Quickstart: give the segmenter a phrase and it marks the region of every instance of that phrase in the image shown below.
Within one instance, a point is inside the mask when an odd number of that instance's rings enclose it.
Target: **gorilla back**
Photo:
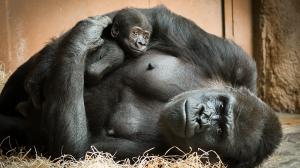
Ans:
[[[10,121],[0,125],[0,133],[2,137],[12,134],[16,131],[30,136],[25,145],[43,145],[51,155],[57,156],[64,152],[81,158],[92,144],[99,149],[107,152],[116,153],[116,157],[120,159],[140,155],[146,150],[154,147],[153,154],[163,154],[165,150],[173,146],[177,146],[187,152],[190,147],[197,152],[197,148],[215,150],[230,167],[253,167],[259,164],[275,150],[281,139],[281,129],[278,119],[271,108],[263,102],[255,95],[256,69],[254,62],[236,45],[231,42],[206,33],[189,20],[172,13],[163,6],[150,9],[139,9],[149,20],[153,28],[149,50],[139,58],[128,60],[114,71],[106,75],[97,85],[90,88],[84,88],[84,80],[85,60],[94,48],[102,45],[100,37],[103,30],[110,21],[107,17],[93,17],[80,22],[66,34],[49,45],[51,49],[38,54],[45,57],[52,56],[53,62],[49,66],[49,74],[43,83],[43,90],[42,109],[37,109],[29,103],[27,107],[28,115],[23,117],[1,111],[0,119]],[[17,93],[11,92],[11,88],[22,90],[23,86],[9,82],[2,92],[0,100],[11,100],[15,106],[22,101],[13,99]],[[22,67],[20,71],[13,74],[10,81],[19,81],[29,74],[25,73],[33,65],[27,62]],[[15,107],[0,106],[0,108],[14,112]],[[13,121],[17,119],[25,122],[24,127]],[[18,126],[7,129],[11,122]],[[24,99],[31,99],[24,94]]]

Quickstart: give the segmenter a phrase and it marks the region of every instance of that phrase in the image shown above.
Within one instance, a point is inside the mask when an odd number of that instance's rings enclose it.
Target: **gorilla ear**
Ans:
[[[118,23],[114,23],[111,29],[111,34],[113,38],[114,38],[118,37],[119,33],[118,27]]]

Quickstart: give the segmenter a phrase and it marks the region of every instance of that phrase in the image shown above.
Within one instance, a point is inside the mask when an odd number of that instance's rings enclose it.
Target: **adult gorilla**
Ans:
[[[192,22],[182,17],[172,13],[162,6],[150,9],[140,9],[148,18],[153,27],[153,35],[151,39],[151,48],[142,56],[135,59],[129,59],[117,69],[103,78],[96,87],[84,88],[84,80],[85,60],[94,48],[102,45],[101,33],[110,21],[105,17],[93,17],[80,22],[68,32],[48,45],[35,56],[20,67],[9,79],[1,95],[0,133],[2,137],[9,135],[14,136],[27,145],[43,145],[51,155],[59,156],[62,152],[81,157],[93,144],[100,150],[113,153],[117,152],[116,157],[121,158],[130,157],[139,155],[149,148],[155,147],[154,153],[163,153],[168,147],[177,146],[186,151],[191,147],[194,151],[198,148],[215,150],[230,167],[254,167],[271,154],[279,143],[281,138],[281,128],[277,118],[270,107],[255,96],[256,70],[254,62],[236,45],[231,42],[206,33]],[[30,70],[39,65],[48,74],[42,85],[41,109],[35,108],[31,103],[27,107],[27,116],[21,117],[16,109],[17,105],[30,99],[24,91],[24,79],[31,74]]]

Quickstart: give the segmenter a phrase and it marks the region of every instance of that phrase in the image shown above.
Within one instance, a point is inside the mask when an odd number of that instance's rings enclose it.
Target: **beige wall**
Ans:
[[[102,14],[125,7],[139,7],[143,8],[152,7],[160,4],[164,4],[173,11],[192,20],[205,30],[219,36],[224,36],[223,23],[222,1],[230,4],[233,15],[227,17],[228,23],[233,23],[230,28],[236,28],[230,31],[234,34],[227,34],[226,37],[230,38],[240,44],[250,55],[252,51],[251,44],[251,25],[251,20],[247,16],[250,16],[250,11],[244,10],[249,8],[248,4],[237,5],[238,0],[176,0],[0,0],[0,21],[1,25],[0,34],[0,63],[4,64],[7,70],[13,70],[25,61],[44,46],[52,37],[56,37],[73,26],[79,20],[92,15]],[[232,21],[237,20],[240,18],[241,22]],[[246,0],[243,2],[250,2],[250,0]],[[238,16],[246,16],[246,17],[241,18]]]
[[[300,0],[290,0],[286,1],[278,0],[255,0],[255,29],[255,57],[259,74],[258,83],[259,89],[259,93],[262,99],[272,106],[276,110],[280,112],[300,113],[300,11]]]

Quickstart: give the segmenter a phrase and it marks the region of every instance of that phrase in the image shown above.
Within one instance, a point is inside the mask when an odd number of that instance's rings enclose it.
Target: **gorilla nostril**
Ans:
[[[219,110],[221,114],[224,114],[225,110],[225,106],[221,103],[219,106]]]
[[[198,111],[197,109],[197,114],[200,115],[204,113],[205,108],[203,104],[199,104],[197,107]]]
[[[198,117],[197,116],[196,121],[198,124],[201,129],[202,124],[201,119],[202,118]]]
[[[201,104],[197,105],[196,120],[196,121],[201,129],[203,123],[202,119],[203,121],[203,117],[205,114],[205,108],[204,104]]]
[[[226,114],[227,112],[227,107],[229,102],[229,98],[225,96],[220,96],[218,97],[219,103],[217,106],[217,110],[219,113],[220,114]]]
[[[138,45],[143,46],[145,46],[145,43],[141,42],[138,42]]]
[[[140,46],[145,46],[146,44],[146,42],[142,41],[137,41],[137,44]]]

